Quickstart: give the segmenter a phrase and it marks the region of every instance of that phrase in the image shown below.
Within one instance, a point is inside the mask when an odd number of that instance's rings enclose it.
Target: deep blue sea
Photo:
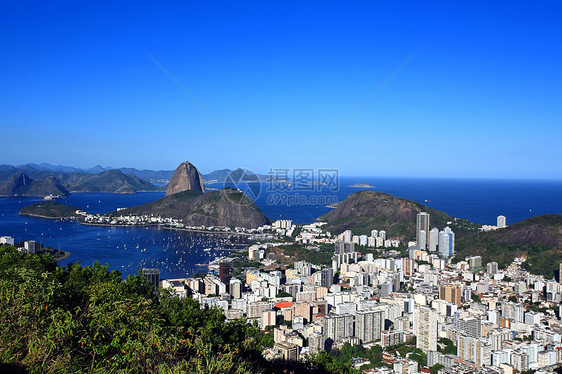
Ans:
[[[480,224],[495,224],[497,215],[506,215],[508,224],[534,216],[550,213],[562,213],[562,181],[449,179],[377,178],[371,177],[342,177],[330,185],[302,185],[244,184],[236,186],[255,196],[256,203],[270,219],[291,219],[297,223],[311,222],[331,209],[324,207],[329,203],[342,200],[350,194],[362,189],[349,186],[355,183],[367,183],[374,186],[374,190],[417,201],[430,207],[444,211],[455,217],[462,217]],[[35,240],[45,245],[71,252],[71,257],[60,264],[78,261],[84,265],[90,265],[95,261],[109,264],[110,269],[118,270],[124,275],[135,274],[141,267],[159,267],[163,278],[185,277],[206,269],[195,265],[207,262],[217,256],[226,253],[218,250],[243,239],[223,236],[165,230],[154,227],[146,228],[130,228],[86,226],[71,222],[19,216],[19,209],[42,200],[41,198],[0,198],[0,236],[5,235],[13,236],[16,240]],[[101,213],[154,201],[164,196],[163,191],[130,195],[98,194],[73,194],[60,202],[76,206],[92,213]],[[220,183],[208,187],[221,188]]]
[[[455,217],[464,218],[480,224],[496,224],[497,215],[506,215],[508,224],[539,215],[550,213],[562,213],[562,180],[553,181],[541,180],[495,180],[473,179],[439,179],[363,177],[340,177],[336,186],[313,186],[314,191],[306,191],[307,187],[293,186],[284,190],[276,184],[262,183],[258,189],[251,184],[242,184],[238,187],[258,196],[256,203],[270,219],[291,219],[297,223],[311,222],[331,210],[325,206],[333,199],[340,201],[355,192],[366,189],[349,187],[356,183],[366,183],[374,186],[373,190],[416,201],[433,208],[441,210]],[[289,199],[298,195],[304,198],[304,204],[292,205]],[[315,203],[312,198],[316,198],[321,203]]]

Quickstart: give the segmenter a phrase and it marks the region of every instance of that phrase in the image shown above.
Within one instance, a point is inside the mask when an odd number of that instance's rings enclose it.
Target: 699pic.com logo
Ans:
[[[226,195],[228,199],[237,204],[246,205],[251,204],[259,197],[261,190],[261,184],[258,176],[252,171],[248,169],[242,169],[240,168],[233,171],[229,172],[225,179],[224,186],[226,189]]]

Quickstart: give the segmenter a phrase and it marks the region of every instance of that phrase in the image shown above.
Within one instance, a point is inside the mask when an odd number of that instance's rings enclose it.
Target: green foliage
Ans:
[[[552,277],[562,259],[562,252],[558,250],[561,240],[558,233],[562,224],[562,215],[549,214],[528,219],[514,224],[505,229],[489,232],[474,232],[457,240],[455,244],[457,254],[453,261],[459,261],[468,256],[481,255],[484,262],[496,261],[501,268],[509,265],[515,257],[524,255],[528,260],[521,266],[526,270],[534,274],[543,275],[548,278]]]
[[[312,249],[307,249],[305,245],[297,243],[293,243],[295,244],[279,246],[278,249],[282,251],[286,255],[296,259],[298,261],[303,260],[314,264],[323,265],[331,265],[331,259],[333,255],[334,251],[333,245],[325,244],[321,244],[318,246],[318,250]]]
[[[281,363],[268,363],[261,356],[262,349],[273,346],[273,333],[261,331],[243,319],[227,322],[220,308],[201,309],[199,303],[191,298],[181,299],[166,291],[154,296],[147,281],[139,275],[129,276],[123,281],[118,271],[108,271],[108,266],[96,263],[91,267],[82,267],[78,263],[59,268],[51,255],[29,255],[18,252],[14,247],[2,246],[0,250],[0,352],[0,371],[20,369],[29,372],[81,373],[86,372],[111,373],[138,373],[151,372],[174,373],[281,373],[288,367]],[[332,358],[321,361],[328,356],[324,353],[319,360],[294,364],[289,368],[298,372],[330,373],[339,370],[341,364]],[[348,369],[339,372],[354,372]]]
[[[472,300],[478,303],[481,303],[481,299],[480,298],[476,293],[472,293],[471,296]]]
[[[430,374],[438,374],[439,370],[444,367],[443,365],[436,363],[438,364],[433,365],[430,369]]]
[[[276,298],[292,297],[292,295],[284,291],[282,291],[276,294]]]
[[[258,268],[261,266],[260,262],[256,261],[250,261],[246,256],[242,256],[237,258],[231,263],[232,267],[236,272],[238,274],[242,272],[243,268],[247,268],[251,267],[254,268]]]
[[[451,340],[447,338],[440,338],[437,343],[440,343],[441,349],[441,353],[446,354],[457,354],[457,348],[452,340]]]
[[[66,218],[76,216],[75,212],[79,209],[76,207],[63,204],[56,201],[43,201],[38,203],[27,206],[20,210],[19,214],[24,215],[28,215],[39,216],[49,218]]]

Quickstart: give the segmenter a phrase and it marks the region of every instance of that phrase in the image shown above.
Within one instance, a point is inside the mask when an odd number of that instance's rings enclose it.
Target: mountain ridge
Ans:
[[[55,177],[49,177],[42,179],[33,179],[24,173],[20,173],[12,176],[3,182],[0,186],[0,196],[24,196],[43,197],[49,195],[67,196],[69,192],[65,188]]]

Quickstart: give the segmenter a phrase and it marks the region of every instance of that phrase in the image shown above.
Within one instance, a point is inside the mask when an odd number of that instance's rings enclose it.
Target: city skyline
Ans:
[[[228,2],[154,5],[98,3],[93,5],[62,2],[51,4],[26,2],[6,5],[1,24],[2,45],[0,115],[5,142],[3,164],[47,163],[85,168],[97,165],[171,171],[181,161],[189,160],[202,170],[244,167],[262,173],[274,167],[338,168],[343,176],[363,176],[544,179],[562,179],[560,142],[561,98],[562,27],[558,21],[562,6],[554,2],[526,4],[472,2],[451,4],[383,3],[252,4],[246,8]]]

